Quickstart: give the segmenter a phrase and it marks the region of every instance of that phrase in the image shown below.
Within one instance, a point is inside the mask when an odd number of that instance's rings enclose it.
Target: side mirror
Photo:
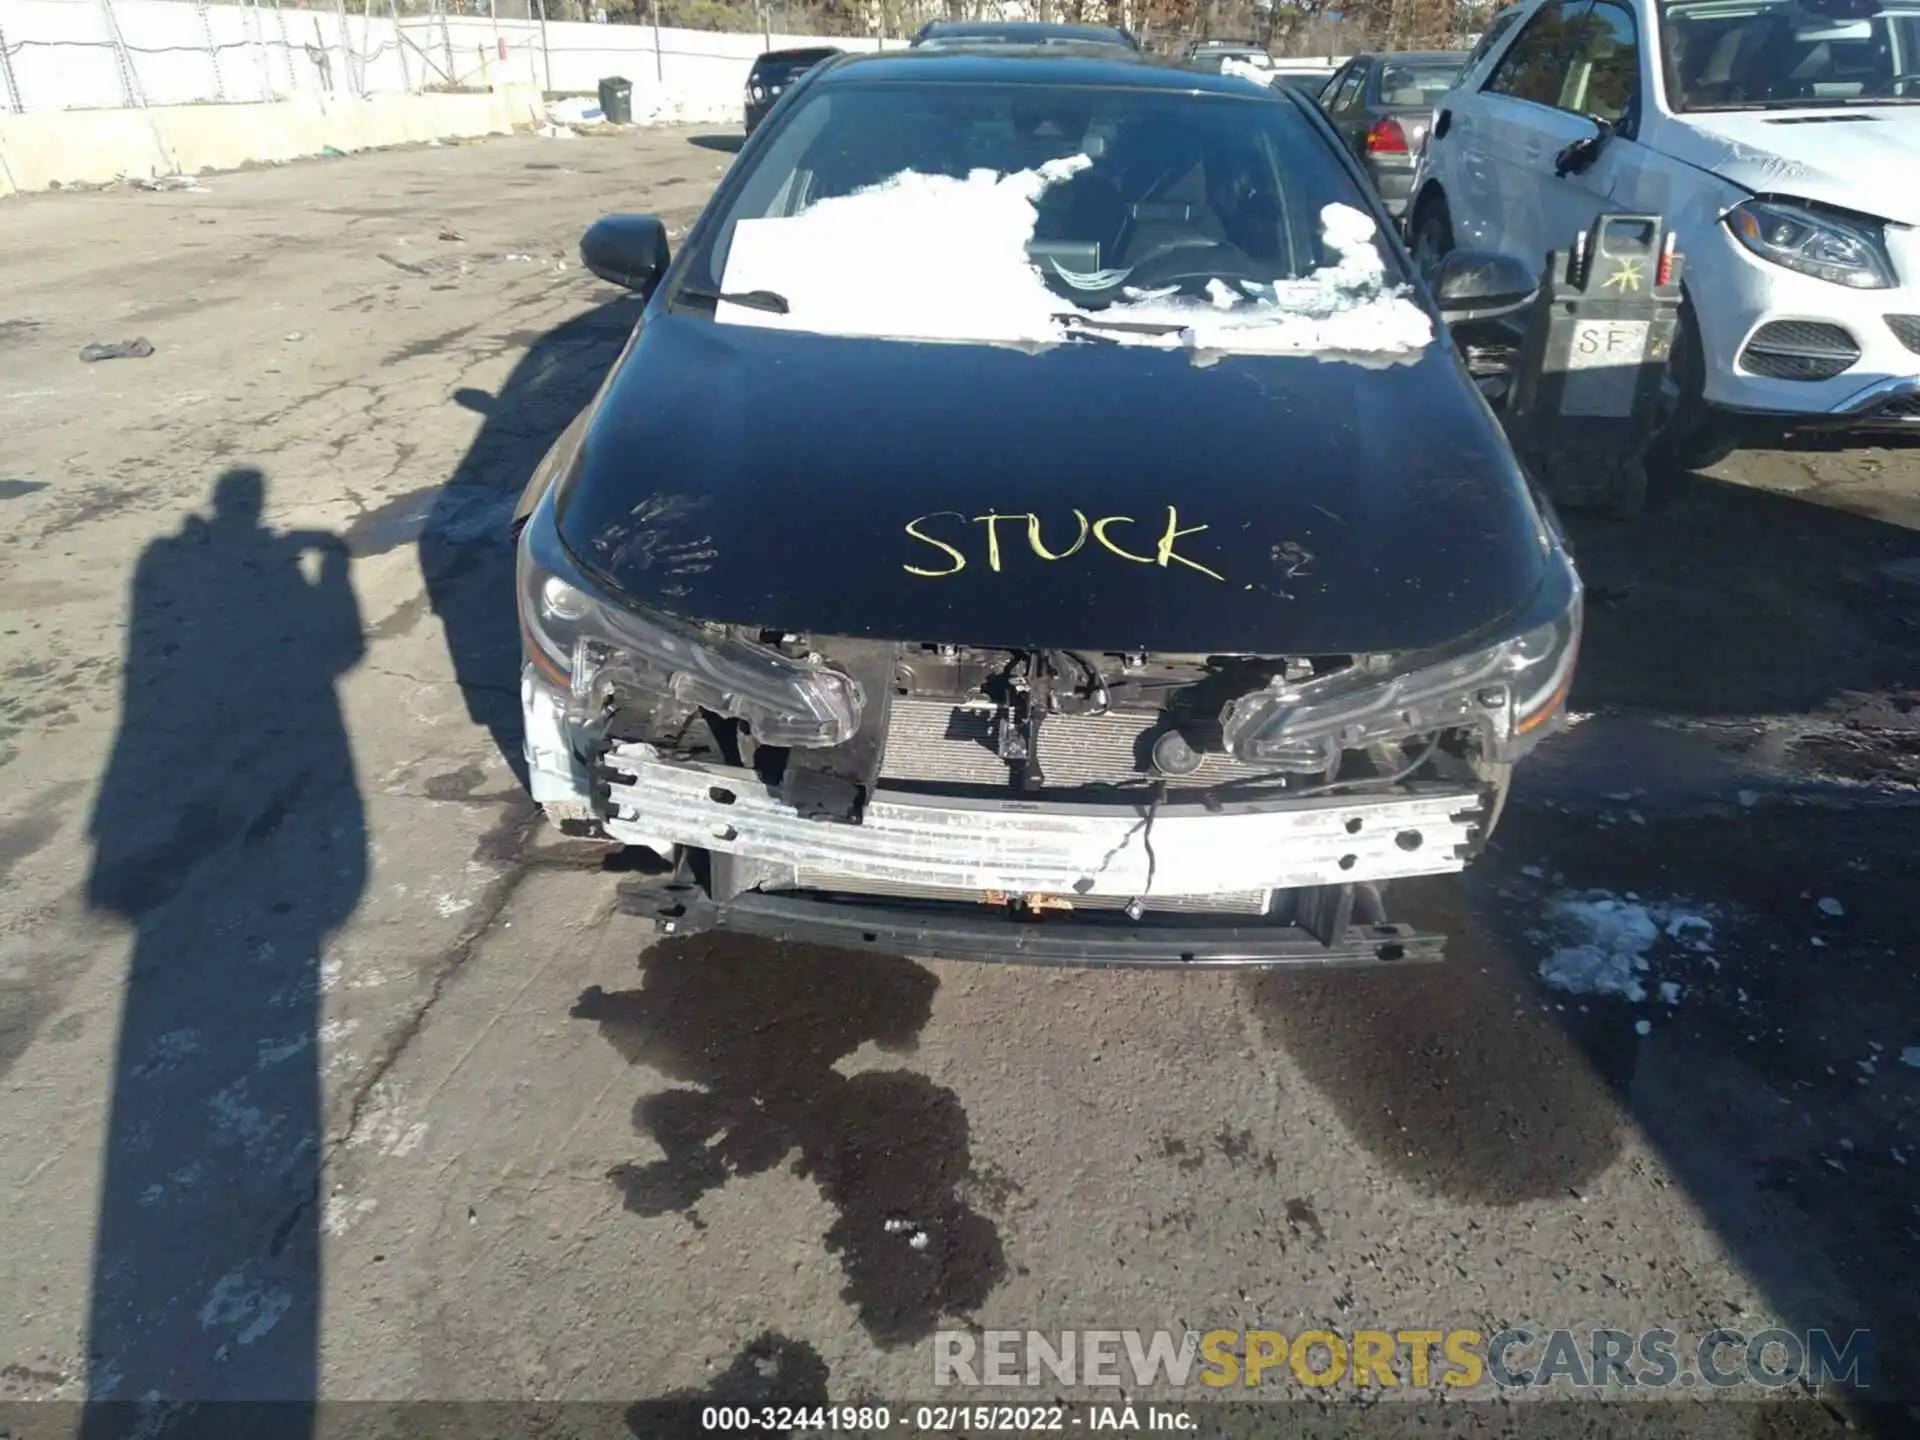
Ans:
[[[1589,117],[1596,128],[1594,135],[1569,143],[1555,155],[1555,177],[1563,179],[1570,175],[1585,173],[1597,160],[1601,152],[1614,134],[1615,128],[1611,122],[1597,117]]]
[[[1487,251],[1452,250],[1441,258],[1428,281],[1437,305],[1445,319],[1452,325],[1499,319],[1518,313],[1532,303],[1541,282],[1525,263],[1510,255]]]
[[[654,216],[634,214],[611,214],[598,219],[584,233],[579,244],[582,264],[597,277],[648,296],[664,274],[670,261],[670,248],[664,223]]]

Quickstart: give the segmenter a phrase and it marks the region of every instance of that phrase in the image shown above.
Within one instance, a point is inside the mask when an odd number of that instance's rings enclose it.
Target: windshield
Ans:
[[[713,302],[717,320],[889,338],[1049,342],[1081,334],[1200,343],[1188,332],[1266,327],[1213,348],[1343,348],[1325,333],[1282,323],[1304,318],[1360,331],[1384,318],[1397,341],[1418,349],[1432,337],[1428,314],[1404,293],[1404,280],[1360,190],[1329,146],[1292,102],[1158,90],[948,82],[909,85],[839,81],[811,90],[753,161],[681,288],[713,295],[772,291],[786,307]]]
[[[1920,4],[1881,5],[1875,0],[1698,0],[1663,7],[1663,54],[1671,103],[1680,111],[1783,108],[1830,105],[1920,102]]]
[[[1462,60],[1449,59],[1412,62],[1390,62],[1382,65],[1380,81],[1381,104],[1389,106],[1432,107],[1454,86],[1462,67]]]

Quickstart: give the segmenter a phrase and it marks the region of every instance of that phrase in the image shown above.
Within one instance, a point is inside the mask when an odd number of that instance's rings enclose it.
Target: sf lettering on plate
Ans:
[[[973,560],[983,562],[992,573],[1001,573],[1009,551],[1017,552],[1022,544],[1041,562],[1062,562],[1082,552],[1092,541],[1094,554],[1103,552],[1122,561],[1168,569],[1178,566],[1220,582],[1226,577],[1177,549],[1180,541],[1210,529],[1206,524],[1182,526],[1176,506],[1168,505],[1163,523],[1122,514],[1092,518],[1079,509],[1072,510],[1071,542],[1065,540],[1070,528],[1062,525],[1050,536],[1037,512],[990,512],[972,517],[956,511],[934,512],[911,519],[903,528],[907,536],[935,552],[925,564],[903,563],[906,574],[928,579],[942,579],[959,574],[969,566],[969,541]],[[969,526],[983,527],[970,533]]]

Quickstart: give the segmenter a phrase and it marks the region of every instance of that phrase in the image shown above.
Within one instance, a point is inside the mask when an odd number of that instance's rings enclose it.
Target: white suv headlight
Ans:
[[[1791,202],[1756,200],[1744,201],[1727,214],[1726,223],[1743,245],[1760,257],[1790,270],[1851,288],[1864,289],[1892,288],[1896,284],[1880,224],[1873,220],[1845,218]]]

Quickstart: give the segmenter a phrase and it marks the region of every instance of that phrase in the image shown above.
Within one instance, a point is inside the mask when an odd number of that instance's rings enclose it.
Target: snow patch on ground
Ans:
[[[280,1117],[271,1117],[249,1101],[247,1081],[243,1078],[233,1082],[212,1096],[207,1102],[215,1130],[224,1137],[239,1144],[248,1154],[256,1154],[280,1124]]]
[[[337,1237],[345,1235],[359,1220],[378,1209],[377,1199],[370,1197],[352,1199],[336,1192],[328,1196],[324,1202],[322,1227],[329,1236]]]
[[[1096,162],[1081,154],[1006,175],[982,168],[964,178],[904,172],[877,186],[820,201],[798,215],[738,221],[729,245],[722,290],[734,294],[765,289],[786,298],[783,315],[723,302],[715,312],[720,322],[870,338],[1032,346],[1062,343],[1076,333],[1095,333],[1119,343],[1192,351],[1209,357],[1237,353],[1370,357],[1419,354],[1434,339],[1433,323],[1402,287],[1389,284],[1374,219],[1358,208],[1329,204],[1321,213],[1323,240],[1338,261],[1295,280],[1213,282],[1207,301],[1133,289],[1124,270],[1076,277],[1076,288],[1100,290],[1120,297],[1102,311],[1081,308],[1049,287],[1027,252],[1043,194]],[[1119,324],[1148,330],[1103,328]]]
[[[147,1056],[132,1071],[133,1077],[142,1080],[150,1079],[177,1070],[188,1058],[206,1053],[200,1031],[190,1027],[165,1033],[157,1037]]]
[[[1715,923],[1707,909],[1679,902],[1649,903],[1631,895],[1624,897],[1602,890],[1565,892],[1548,901],[1547,918],[1552,935],[1563,943],[1541,962],[1539,974],[1548,987],[1575,995],[1615,996],[1637,1003],[1647,999],[1652,957],[1657,948],[1679,949],[1710,957]],[[1684,989],[1675,981],[1658,982],[1659,997],[1669,1005],[1678,1003]]]
[[[292,1296],[285,1288],[269,1288],[251,1284],[244,1266],[222,1277],[212,1288],[199,1309],[198,1315],[203,1331],[229,1327],[235,1331],[234,1339],[243,1346],[253,1343],[273,1329],[290,1308]]]
[[[579,96],[570,96],[548,102],[547,107],[548,120],[561,125],[599,124],[605,121],[605,114],[596,99]]]
[[[275,1066],[295,1057],[305,1050],[311,1042],[312,1036],[301,1034],[283,1040],[261,1039],[257,1042],[257,1053],[256,1068],[262,1070]]]

